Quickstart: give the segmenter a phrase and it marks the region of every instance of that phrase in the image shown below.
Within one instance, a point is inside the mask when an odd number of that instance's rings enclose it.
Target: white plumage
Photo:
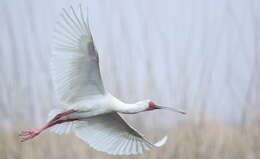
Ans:
[[[76,128],[76,135],[86,142],[92,147],[97,150],[105,152],[116,155],[125,155],[142,153],[146,150],[148,150],[154,146],[160,146],[166,142],[166,140],[159,145],[154,145],[147,140],[145,138],[142,134],[138,133],[135,129],[130,126],[116,113],[110,113],[112,114],[99,115],[99,116],[84,120],[81,122],[77,123]]]
[[[79,6],[78,13],[71,7],[69,10],[63,9],[63,13],[61,15],[61,19],[58,21],[54,36],[53,55],[51,61],[51,73],[53,80],[55,90],[57,94],[60,98],[62,102],[69,104],[84,100],[87,96],[100,94],[104,94],[104,89],[103,84],[101,78],[99,66],[99,60],[98,55],[95,48],[89,28],[87,16],[83,15],[82,7]]]
[[[50,131],[60,134],[64,134],[69,132],[73,127],[77,136],[94,148],[94,149],[116,155],[122,155],[139,154],[154,147],[159,147],[166,143],[167,137],[165,137],[155,144],[150,143],[141,133],[129,125],[120,117],[118,113],[128,113],[128,114],[151,110],[164,108],[183,113],[175,109],[156,105],[151,100],[146,100],[132,104],[126,104],[114,97],[104,89],[99,67],[99,57],[93,41],[89,26],[88,17],[83,14],[88,11],[84,10],[81,5],[75,10],[72,6],[68,9],[64,9],[55,31],[51,63],[51,74],[53,79],[53,83],[56,93],[60,100],[66,107],[50,111],[48,123],[43,127],[39,129],[25,131],[21,134],[23,142],[39,134],[48,127]]]

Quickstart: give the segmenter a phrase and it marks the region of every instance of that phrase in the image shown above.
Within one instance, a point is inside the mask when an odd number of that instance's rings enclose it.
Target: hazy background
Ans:
[[[142,99],[151,99],[162,105],[172,106],[183,109],[189,113],[185,117],[164,111],[157,111],[124,117],[146,132],[162,130],[156,136],[161,136],[172,131],[172,126],[202,118],[220,123],[243,128],[246,124],[260,121],[260,54],[260,0],[146,0],[87,0],[82,2],[88,6],[91,29],[97,49],[100,55],[101,70],[105,86],[114,95],[126,102],[135,102]],[[45,121],[48,111],[59,103],[55,96],[50,78],[49,67],[50,51],[52,32],[62,7],[67,7],[71,4],[76,4],[80,1],[58,0],[0,0],[0,7],[0,123],[4,132],[12,131],[16,132],[29,127],[39,127]]]

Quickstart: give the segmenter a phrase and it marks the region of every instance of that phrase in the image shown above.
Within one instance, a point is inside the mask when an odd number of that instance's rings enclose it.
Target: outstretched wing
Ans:
[[[57,25],[54,36],[54,41],[52,51],[51,68],[51,72],[55,91],[58,96],[63,103],[69,104],[77,102],[86,98],[91,95],[104,94],[104,89],[100,73],[99,62],[99,57],[94,45],[91,33],[89,28],[88,19],[83,13],[81,5],[76,9],[72,7],[68,9],[63,9],[60,19],[57,23]]]
[[[75,131],[77,136],[79,137],[95,149],[101,151],[106,152],[110,154],[117,155],[122,155],[139,154],[154,147],[159,147],[163,145],[166,141],[168,137],[165,137],[161,140],[155,144],[150,143],[145,137],[132,127],[125,122],[117,113],[110,113],[112,114],[107,114],[79,121],[75,123],[76,127]]]

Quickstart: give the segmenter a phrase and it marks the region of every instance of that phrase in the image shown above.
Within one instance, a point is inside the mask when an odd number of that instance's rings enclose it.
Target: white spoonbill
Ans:
[[[180,113],[185,114],[185,112],[168,107],[159,106],[150,100],[145,100],[132,104],[128,104],[121,101],[105,90],[102,82],[99,65],[99,59],[97,51],[95,47],[89,26],[88,16],[83,14],[83,10],[80,4],[76,11],[72,6],[68,9],[64,9],[60,19],[57,24],[57,28],[54,35],[54,43],[51,62],[51,72],[54,88],[58,97],[65,107],[58,110],[53,110],[49,115],[48,123],[41,128],[24,131],[20,134],[22,142],[31,139],[47,129],[58,134],[64,134],[69,132],[71,128],[74,128],[75,134],[95,149],[101,151],[116,155],[120,155],[139,154],[154,147],[160,147],[166,142],[167,138],[166,136],[158,142],[154,144],[150,142],[140,133],[135,129],[129,125],[122,119],[118,113],[132,114],[147,111],[159,109],[165,109],[174,111]]]

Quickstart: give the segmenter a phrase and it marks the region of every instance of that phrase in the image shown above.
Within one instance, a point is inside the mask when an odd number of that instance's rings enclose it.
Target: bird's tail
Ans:
[[[73,126],[74,122],[64,122],[66,123],[57,124],[53,126],[48,129],[49,131],[62,135],[60,134],[65,134],[69,133],[71,129]],[[49,121],[54,118],[57,114],[64,112],[64,110],[62,109],[53,109],[48,115],[48,121]]]

